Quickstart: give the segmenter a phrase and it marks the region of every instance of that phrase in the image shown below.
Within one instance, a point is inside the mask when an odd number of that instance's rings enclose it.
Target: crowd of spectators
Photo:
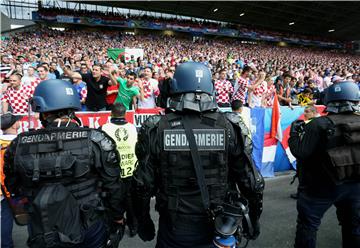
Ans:
[[[345,54],[338,51],[328,51],[299,47],[281,47],[263,44],[242,44],[239,40],[202,39],[195,41],[189,38],[184,38],[156,35],[125,35],[117,31],[101,31],[91,32],[75,30],[58,31],[40,27],[37,31],[17,33],[3,42],[1,49],[1,63],[0,70],[1,76],[2,112],[11,110],[16,114],[25,114],[28,110],[27,103],[37,85],[44,80],[58,78],[71,81],[78,91],[79,97],[83,105],[83,111],[98,111],[108,109],[115,102],[122,102],[129,108],[152,108],[157,106],[164,107],[169,89],[169,83],[177,65],[186,61],[197,61],[206,64],[212,72],[215,90],[215,96],[219,106],[229,107],[234,100],[239,100],[245,105],[252,107],[272,107],[274,96],[277,95],[281,105],[293,106],[298,105],[311,105],[321,103],[323,90],[332,84],[342,80],[351,80],[359,84],[360,56]],[[107,56],[107,48],[144,48],[144,57],[125,62],[121,56],[115,61]]]

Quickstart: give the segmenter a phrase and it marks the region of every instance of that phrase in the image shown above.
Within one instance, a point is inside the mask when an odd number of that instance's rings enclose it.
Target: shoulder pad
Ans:
[[[151,128],[157,126],[160,121],[161,117],[161,115],[152,115],[150,116],[149,116],[143,124],[143,126],[145,126],[149,128]]]
[[[235,124],[238,124],[241,120],[241,116],[240,118],[239,114],[231,112],[226,112],[225,115],[227,119],[231,122]]]
[[[116,149],[115,143],[114,143],[113,139],[104,132],[105,131],[99,130],[94,130],[96,129],[92,130],[91,129],[90,138],[91,140],[99,145],[103,151],[110,151]]]

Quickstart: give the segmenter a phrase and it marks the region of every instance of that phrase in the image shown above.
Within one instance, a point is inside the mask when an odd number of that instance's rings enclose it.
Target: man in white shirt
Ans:
[[[144,69],[144,72],[145,76],[143,80],[139,80],[138,85],[139,86],[141,99],[145,99],[143,100],[139,100],[138,104],[138,108],[147,108],[147,109],[156,107],[156,98],[160,93],[158,86],[158,81],[152,78],[152,73],[153,75],[151,68],[148,67]]]
[[[31,83],[41,80],[39,78],[35,76],[35,68],[31,66],[27,69],[27,75],[26,75],[21,79],[22,85],[26,86],[27,85],[31,85]]]

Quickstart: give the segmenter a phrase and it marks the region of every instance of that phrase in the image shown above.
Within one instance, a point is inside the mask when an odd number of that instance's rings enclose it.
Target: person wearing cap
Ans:
[[[298,196],[297,205],[298,216],[295,243],[295,248],[316,248],[316,234],[323,216],[328,209],[333,205],[337,208],[337,217],[342,229],[342,247],[347,248],[360,247],[360,146],[360,115],[359,110],[360,92],[356,84],[352,82],[346,81],[333,84],[326,90],[325,101],[327,116],[318,117],[306,124],[296,120],[291,126],[290,137],[288,141],[291,152],[301,162],[298,166],[301,189]]]
[[[19,120],[23,117],[14,115],[10,113],[5,113],[7,114],[2,115],[0,121],[2,133],[0,136],[0,173],[1,189],[0,193],[1,201],[1,248],[8,248],[13,247],[12,233],[13,225],[13,218],[8,204],[3,194],[7,197],[11,196],[4,186],[4,179],[5,177],[3,172],[4,160],[4,154],[6,149],[11,142],[16,136],[20,125]]]

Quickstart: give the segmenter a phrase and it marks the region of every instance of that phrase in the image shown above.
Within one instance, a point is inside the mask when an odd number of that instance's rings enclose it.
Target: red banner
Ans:
[[[98,128],[106,123],[110,122],[110,111],[101,111],[99,112],[76,112],[76,116],[81,120],[83,126],[86,126],[92,128]],[[153,109],[138,109],[135,111],[127,111],[125,117],[128,122],[133,123],[136,127],[140,127],[142,124],[149,116],[157,114],[162,114],[164,109],[158,108]],[[19,129],[19,133],[21,132],[28,131],[30,127],[31,129],[38,129],[42,127],[40,120],[34,116],[28,117],[30,116],[24,116],[21,120],[21,128]]]

